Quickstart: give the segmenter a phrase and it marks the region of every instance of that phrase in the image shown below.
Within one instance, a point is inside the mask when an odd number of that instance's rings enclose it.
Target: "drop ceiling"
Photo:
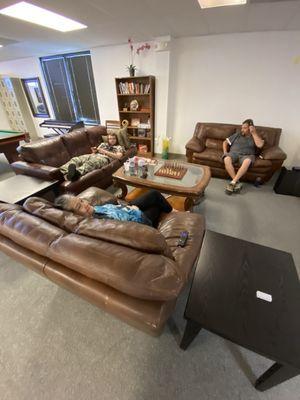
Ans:
[[[152,40],[156,37],[169,35],[175,38],[182,37],[240,32],[300,30],[300,0],[291,1],[257,0],[250,0],[247,5],[209,9],[201,10],[197,0],[46,0],[34,1],[27,0],[32,3],[71,18],[88,26],[85,30],[63,33],[0,15],[0,45],[2,37],[6,41],[0,51],[0,61],[33,56],[39,56],[86,49],[98,46],[105,46],[126,43],[128,37],[132,37],[136,41]],[[18,0],[0,0],[0,9],[13,4]]]

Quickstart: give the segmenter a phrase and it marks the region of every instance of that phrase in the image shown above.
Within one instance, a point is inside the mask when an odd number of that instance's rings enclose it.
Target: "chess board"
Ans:
[[[180,180],[183,178],[187,171],[188,170],[184,166],[179,163],[175,163],[171,162],[170,163],[166,162],[165,164],[158,169],[155,173],[156,176],[168,177],[169,178]]]

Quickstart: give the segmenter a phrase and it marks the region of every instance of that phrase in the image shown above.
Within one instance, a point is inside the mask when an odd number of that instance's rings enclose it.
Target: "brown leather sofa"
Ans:
[[[186,155],[188,162],[211,166],[211,171],[213,176],[225,178],[228,177],[222,158],[223,152],[222,144],[224,140],[235,132],[241,126],[232,124],[210,123],[203,123],[197,122],[192,139],[186,145]],[[281,129],[268,127],[256,126],[257,133],[265,140],[264,146],[259,157],[257,155],[254,165],[250,167],[247,173],[242,179],[252,181],[259,177],[265,182],[271,178],[275,171],[279,169],[287,156],[279,147],[279,142],[281,134]]]
[[[136,152],[136,148],[130,148],[126,152],[121,160],[114,160],[109,164],[100,169],[91,172],[83,176],[78,180],[73,182],[65,181],[62,173],[60,172],[59,167],[66,163],[73,157],[85,154],[91,153],[91,147],[99,145],[102,141],[102,136],[108,135],[105,126],[95,126],[87,129],[83,128],[60,136],[41,140],[22,145],[19,149],[20,156],[20,160],[11,164],[12,167],[17,174],[23,174],[38,177],[42,179],[49,180],[56,179],[60,181],[60,193],[69,192],[77,194],[91,186],[94,186],[105,189],[112,184],[112,175],[124,162],[128,157],[132,157]]]
[[[27,200],[23,206],[0,203],[0,250],[46,278],[139,329],[157,337],[162,331],[166,322],[173,310],[178,296],[189,279],[193,267],[198,257],[204,233],[205,224],[202,215],[183,212],[169,213],[160,223],[158,229],[136,223],[87,218],[54,208],[51,203],[44,199],[33,197]],[[78,195],[94,204],[102,204],[108,201],[117,201],[114,196],[97,188],[91,188]],[[190,234],[185,248],[176,247],[181,230],[187,230]]]

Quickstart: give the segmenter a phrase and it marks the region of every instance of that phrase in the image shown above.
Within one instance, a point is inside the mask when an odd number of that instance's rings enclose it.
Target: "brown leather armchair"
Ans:
[[[91,186],[94,186],[105,189],[112,184],[112,175],[124,162],[128,157],[132,157],[136,152],[135,148],[128,149],[121,160],[114,160],[100,169],[90,172],[74,182],[65,181],[63,176],[59,169],[59,167],[66,163],[73,157],[91,153],[91,147],[99,145],[102,141],[102,136],[108,135],[105,126],[97,126],[87,129],[83,128],[78,130],[67,133],[61,136],[41,140],[22,145],[19,149],[20,156],[20,160],[11,164],[14,171],[18,174],[23,174],[37,177],[42,179],[49,180],[55,179],[61,181],[60,190],[62,193],[67,192],[77,194]]]
[[[176,300],[189,279],[193,266],[197,260],[200,250],[205,228],[204,218],[198,214],[182,212],[170,213],[160,223],[158,229],[136,223],[87,218],[54,208],[51,203],[43,199],[34,197],[27,200],[22,206],[0,203],[0,250],[63,288],[67,289],[131,325],[157,337],[162,331],[175,306]],[[97,188],[90,188],[79,195],[94,204],[102,204],[110,201],[117,202],[116,198],[109,193]],[[190,234],[185,248],[176,247],[181,230],[187,230]]]
[[[203,123],[197,122],[192,139],[186,145],[186,155],[188,162],[201,164],[210,166],[211,170],[213,176],[225,178],[228,177],[222,158],[223,153],[222,144],[224,140],[235,132],[241,126],[232,124],[208,123]],[[245,180],[253,181],[259,176],[263,182],[268,181],[272,176],[276,170],[279,170],[287,156],[279,147],[279,143],[281,132],[281,128],[275,128],[256,126],[257,133],[265,140],[264,146],[259,157],[257,155],[254,165],[250,167],[247,173],[244,177]]]

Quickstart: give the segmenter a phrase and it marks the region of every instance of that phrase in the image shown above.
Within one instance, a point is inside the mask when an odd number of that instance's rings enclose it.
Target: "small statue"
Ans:
[[[135,99],[131,101],[130,104],[130,111],[138,111],[139,105],[138,101]]]

